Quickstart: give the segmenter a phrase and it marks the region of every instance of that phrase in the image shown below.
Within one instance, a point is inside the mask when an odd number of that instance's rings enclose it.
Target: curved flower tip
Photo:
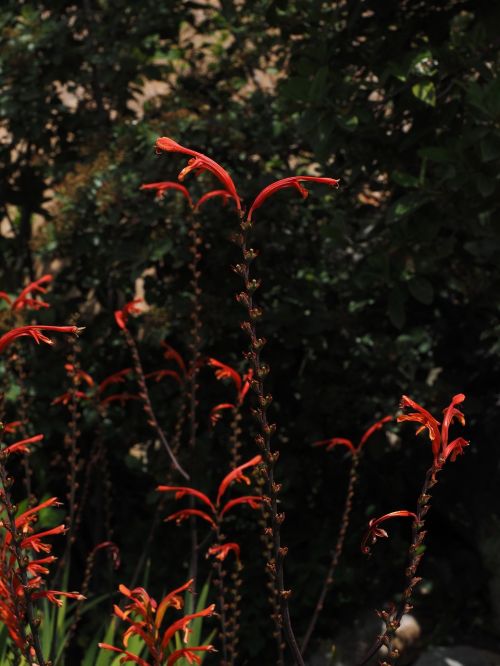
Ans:
[[[258,465],[262,460],[262,455],[257,455],[247,462],[236,468],[224,477],[219,487],[217,496],[216,505],[219,506],[221,498],[231,483],[235,481],[239,482],[243,482],[249,485],[251,480],[243,474],[243,470]]]
[[[196,174],[206,171],[211,172],[223,185],[229,194],[235,201],[238,211],[241,212],[241,202],[234,183],[229,174],[222,166],[209,157],[199,152],[183,146],[179,144],[169,137],[159,137],[154,145],[157,153],[164,151],[169,152],[176,152],[187,155],[191,157],[187,165],[179,174],[178,178],[181,182],[189,172],[193,172]]]
[[[191,208],[193,208],[193,203],[190,195],[186,187],[180,183],[169,181],[163,181],[154,183],[144,184],[140,186],[140,190],[151,190],[156,192],[156,199],[160,200],[164,197],[165,193],[170,189],[175,190],[181,192],[188,202]]]
[[[384,515],[379,518],[370,520],[368,525],[368,529],[362,541],[361,550],[364,554],[369,554],[371,546],[375,544],[378,538],[384,538],[388,537],[388,533],[383,529],[379,527],[380,523],[392,518],[401,517],[409,517],[417,521],[417,517],[415,513],[405,510],[399,510]]]
[[[277,181],[264,188],[257,196],[251,206],[247,216],[247,221],[251,222],[253,213],[271,196],[280,190],[291,187],[295,188],[304,199],[308,197],[308,191],[300,184],[303,182],[313,182],[322,183],[337,188],[340,180],[327,177],[305,176],[291,176]]]
[[[167,666],[173,666],[181,659],[185,659],[188,664],[196,664],[198,665],[202,663],[202,658],[194,652],[216,652],[217,650],[211,645],[205,645],[207,646],[190,647],[180,648],[171,653],[167,662]]]
[[[233,552],[238,560],[240,559],[240,548],[238,544],[233,542],[216,545],[210,547],[207,552],[207,557],[211,555],[217,559],[221,561],[225,560],[227,556],[230,552]]]
[[[183,521],[193,516],[198,517],[204,520],[210,524],[213,529],[216,529],[216,525],[213,519],[205,512],[201,510],[197,509],[183,509],[176,512],[165,518],[165,523],[174,520],[178,526]]]
[[[209,415],[210,424],[213,429],[218,422],[222,417],[222,411],[225,410],[235,409],[235,405],[231,403],[222,403],[217,405],[212,408]]]
[[[352,454],[356,450],[351,440],[343,438],[331,438],[327,439],[318,441],[312,443],[312,447],[326,446],[326,451],[330,451],[337,446],[346,446]]]
[[[226,206],[229,200],[234,198],[232,194],[226,190],[214,190],[206,193],[198,200],[194,207],[194,211],[198,211],[201,206],[209,200],[215,198],[222,198],[222,202],[223,206]]]
[[[391,422],[394,418],[392,416],[388,415],[379,420],[372,425],[366,430],[361,439],[358,446],[358,450],[361,449],[368,439],[377,431],[382,428],[387,423]]]

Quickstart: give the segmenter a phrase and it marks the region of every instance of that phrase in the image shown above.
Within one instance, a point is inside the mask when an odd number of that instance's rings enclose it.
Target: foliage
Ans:
[[[113,312],[143,290],[148,311],[131,325],[147,372],[172,366],[161,356],[160,341],[167,339],[187,358],[190,305],[187,207],[182,198],[169,191],[160,202],[138,188],[146,181],[174,180],[182,159],[153,155],[155,137],[165,135],[209,153],[228,168],[248,201],[272,179],[301,172],[341,178],[341,193],[320,198],[312,194],[306,207],[292,194],[280,193],[260,210],[254,233],[263,285],[264,322],[281,457],[279,467],[287,518],[283,531],[291,554],[287,574],[293,586],[292,611],[299,634],[304,631],[317,597],[340,516],[346,475],[345,464],[336,452],[326,459],[308,444],[333,436],[356,438],[374,418],[395,411],[399,394],[406,393],[427,405],[440,405],[458,389],[467,394],[475,448],[439,488],[423,576],[434,586],[416,602],[429,640],[477,640],[500,632],[500,603],[487,579],[498,580],[498,559],[487,550],[500,509],[494,489],[498,483],[498,455],[495,444],[500,356],[498,340],[500,96],[496,3],[472,0],[416,3],[405,0],[333,2],[318,0],[223,2],[211,9],[200,3],[104,2],[5,2],[0,20],[1,198],[2,203],[0,289],[13,296],[32,278],[53,271],[49,313],[37,312],[37,323],[67,322],[73,314],[86,329],[78,359],[82,368],[100,380],[132,363],[113,320]],[[88,552],[107,536],[103,507],[108,505],[124,557],[120,580],[130,579],[155,513],[154,485],[162,483],[169,466],[144,419],[140,404],[112,405],[102,420],[92,404],[81,404],[80,450],[89,452],[98,425],[109,459],[109,483],[100,464],[94,470],[88,508],[73,553],[80,575]],[[394,508],[386,499],[387,484],[404,507],[418,494],[426,454],[392,426],[390,438],[367,448],[359,470],[360,483],[337,585],[319,625],[319,635],[331,636],[330,616],[346,622],[402,586],[387,589],[395,564],[393,556],[362,561],[358,538],[367,519]],[[240,313],[232,298],[239,284],[228,268],[239,259],[229,240],[236,228],[231,210],[212,200],[201,213],[202,354],[246,370],[241,358]],[[67,344],[61,340],[53,351],[21,349],[32,421],[48,442],[34,457],[34,490],[64,496],[66,411],[49,403],[68,383],[64,367]],[[212,430],[208,417],[214,405],[234,398],[202,368],[197,457],[190,462],[193,483],[209,494],[227,467],[227,423],[224,418]],[[251,662],[271,653],[264,575],[256,561],[245,570],[247,590],[254,593],[243,609],[242,655]],[[161,527],[151,549],[153,588],[162,587],[189,547],[186,535],[173,538],[169,525]],[[182,391],[175,381],[150,384],[155,411],[167,433],[173,433]],[[102,624],[101,613],[86,617],[74,660]],[[9,378],[7,413],[14,414],[20,384],[3,360],[2,377]],[[257,534],[250,518],[237,516],[234,527],[243,530],[242,558]],[[254,455],[250,419],[244,416],[244,455]],[[212,181],[204,175],[184,183],[199,196]],[[117,586],[100,571],[93,588],[111,593]],[[458,587],[450,584],[464,568],[472,572]],[[0,306],[2,332],[10,310],[4,302]],[[360,570],[369,584],[353,585]],[[136,391],[133,377],[122,388]],[[41,371],[50,362],[50,377]]]

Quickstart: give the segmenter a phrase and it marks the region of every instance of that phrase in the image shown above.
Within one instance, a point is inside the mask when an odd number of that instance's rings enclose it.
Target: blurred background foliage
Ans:
[[[280,450],[279,479],[284,485],[284,541],[290,546],[286,579],[294,591],[292,612],[299,635],[311,613],[338,526],[348,468],[343,455],[310,448],[310,442],[332,436],[358,437],[374,419],[397,410],[399,395],[407,393],[438,415],[454,393],[465,392],[470,450],[444,472],[428,522],[430,534],[416,609],[427,642],[468,642],[485,647],[498,647],[500,631],[498,408],[500,404],[499,281],[500,122],[499,39],[500,5],[489,1],[268,0],[170,3],[84,0],[80,3],[4,0],[0,17],[0,112],[1,290],[14,294],[41,273],[54,273],[50,311],[37,313],[36,322],[64,324],[74,317],[86,328],[80,344],[80,365],[98,379],[131,364],[112,312],[142,292],[149,307],[133,324],[147,371],[165,367],[159,343],[165,339],[188,356],[190,303],[186,206],[173,192],[158,203],[139,189],[140,183],[174,179],[185,161],[178,156],[156,156],[152,147],[157,136],[168,136],[214,157],[229,170],[247,204],[265,184],[295,173],[312,173],[342,178],[338,194],[314,186],[306,203],[290,192],[278,195],[259,210],[254,234],[265,314],[263,325]],[[318,627],[318,637],[334,639],[338,629],[398,594],[402,582],[407,534],[403,525],[365,561],[358,550],[365,522],[376,514],[413,505],[431,455],[426,439],[415,439],[412,427],[392,427],[392,436],[371,441],[361,467],[361,483],[337,583]],[[162,479],[168,464],[156,447],[139,406],[114,406],[103,427],[111,469],[114,539],[122,550],[122,569],[110,583],[107,570],[97,574],[94,593],[129,581],[155,511],[155,484]],[[240,284],[229,268],[239,255],[229,240],[238,220],[214,200],[202,212],[203,353],[242,368],[241,313],[233,297]],[[47,406],[69,384],[63,368],[67,346],[61,341],[54,351],[24,346],[32,428],[46,433],[47,443],[35,456],[34,491],[64,496],[65,457],[61,452],[67,417],[64,408]],[[241,663],[275,664],[262,566],[256,553],[257,531],[248,513],[234,525],[246,559]],[[228,464],[225,422],[211,432],[207,417],[215,396],[231,400],[231,389],[216,383],[210,370],[202,370],[197,459],[181,454],[196,486],[212,491]],[[163,590],[186,577],[187,530],[162,525],[151,548],[151,580]],[[85,556],[103,536],[102,486],[96,473],[92,503],[75,545],[74,587],[81,578]],[[179,399],[177,386],[164,382],[153,388],[154,403],[167,433],[172,431]],[[92,445],[96,416],[85,408],[79,445],[84,459]],[[84,645],[110,609],[94,610],[78,640]],[[197,195],[214,186],[204,175],[185,183]],[[15,417],[18,393],[10,378],[8,408]],[[253,455],[251,419],[245,430],[245,455]]]

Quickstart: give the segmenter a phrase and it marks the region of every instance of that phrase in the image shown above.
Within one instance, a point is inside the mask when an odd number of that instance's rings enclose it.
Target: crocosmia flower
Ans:
[[[404,394],[401,401],[401,409],[411,408],[415,411],[398,416],[398,421],[412,421],[420,424],[417,434],[427,429],[431,441],[434,458],[434,466],[439,469],[449,457],[453,463],[457,456],[463,453],[464,448],[470,443],[460,436],[449,443],[449,429],[454,421],[458,421],[461,425],[465,425],[465,418],[463,413],[456,407],[465,400],[465,394],[458,394],[453,397],[449,406],[445,409],[442,424],[426,410]]]

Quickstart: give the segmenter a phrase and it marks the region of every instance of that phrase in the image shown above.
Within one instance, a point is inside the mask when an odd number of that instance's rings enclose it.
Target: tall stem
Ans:
[[[416,519],[414,519],[412,529],[412,538],[409,550],[409,562],[405,573],[406,581],[401,604],[390,612],[382,611],[378,613],[385,622],[385,629],[373,647],[358,666],[364,666],[378,651],[384,644],[388,650],[387,661],[383,662],[380,666],[392,666],[399,655],[398,650],[393,648],[393,642],[397,631],[400,625],[403,615],[412,609],[413,597],[413,590],[421,579],[415,575],[423,555],[422,545],[426,535],[424,519],[430,508],[430,490],[437,482],[436,475],[441,469],[441,464],[437,461],[427,471],[424,483],[417,501]]]
[[[190,217],[190,227],[188,233],[191,242],[189,248],[191,259],[189,266],[191,274],[190,282],[192,303],[191,317],[191,338],[189,347],[191,354],[187,380],[189,438],[188,443],[190,452],[193,460],[198,426],[197,419],[197,412],[198,402],[197,398],[199,386],[198,381],[198,375],[200,363],[201,331],[201,321],[200,317],[201,307],[200,301],[201,291],[199,280],[201,274],[199,270],[199,262],[201,258],[200,248],[202,241],[200,233],[201,225],[196,216],[191,212]],[[190,532],[191,546],[190,569],[189,577],[193,579],[195,587],[198,569],[198,535],[196,518],[192,516],[190,520]],[[190,508],[194,508],[194,497],[189,497]]]
[[[150,398],[138,349],[134,339],[128,329],[124,327],[123,333],[132,355],[135,370],[140,389],[140,396],[143,402],[144,410],[148,418],[149,425],[155,430],[169,457],[174,466],[185,479],[189,480],[190,478],[186,471],[182,468],[170,446],[164,432],[161,428],[154,412]]]
[[[252,225],[248,222],[241,221],[242,232],[237,239],[242,249],[244,263],[236,265],[235,269],[243,279],[245,289],[237,298],[240,303],[246,307],[249,321],[243,322],[242,327],[250,339],[250,349],[246,356],[255,371],[252,387],[257,396],[258,406],[254,413],[260,428],[260,433],[256,438],[256,444],[261,449],[267,478],[267,490],[270,501],[270,529],[273,542],[273,557],[268,563],[279,596],[280,610],[279,624],[283,625],[285,636],[296,663],[300,666],[305,666],[292,628],[288,602],[291,592],[284,587],[284,559],[287,553],[287,548],[281,545],[280,527],[285,518],[285,514],[279,511],[278,504],[281,485],[275,482],[274,469],[280,453],[272,451],[272,436],[276,429],[276,425],[268,421],[267,410],[272,401],[272,396],[264,392],[264,380],[269,372],[269,366],[261,361],[260,352],[265,343],[264,339],[257,337],[256,322],[262,315],[262,310],[254,304],[253,294],[259,286],[259,282],[250,278],[250,265],[258,254],[252,249],[247,247],[249,231]]]
[[[358,478],[357,472],[360,454],[357,451],[352,454],[350,473],[345,503],[340,528],[335,546],[331,553],[331,559],[316,606],[301,644],[301,650],[303,655],[306,650],[312,634],[314,630],[320,614],[323,608],[326,596],[334,581],[334,574],[341,556],[352,508],[352,502]]]

